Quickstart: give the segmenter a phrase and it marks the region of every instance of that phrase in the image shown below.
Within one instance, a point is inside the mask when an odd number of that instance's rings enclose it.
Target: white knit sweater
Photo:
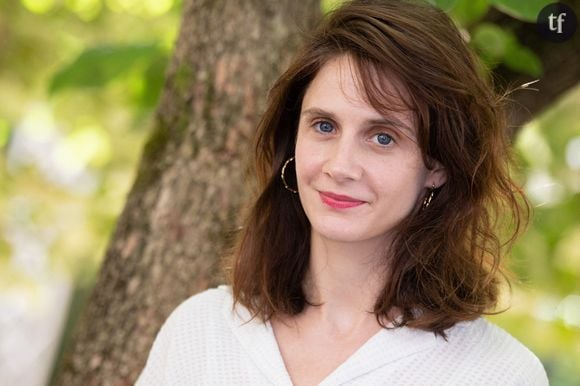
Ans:
[[[504,330],[481,318],[471,322],[462,322],[447,330],[448,342],[428,332],[410,328],[382,329],[322,381],[320,385],[540,385],[549,385],[543,365],[534,354]],[[243,325],[250,317],[249,311],[239,304],[233,313],[231,287],[223,285],[193,296],[181,304],[170,316],[161,329],[153,345],[146,366],[137,382],[137,386],[156,385],[293,385],[286,369],[270,323],[263,323],[257,318]]]

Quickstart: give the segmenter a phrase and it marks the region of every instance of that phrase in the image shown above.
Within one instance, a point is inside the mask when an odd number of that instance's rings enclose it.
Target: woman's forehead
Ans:
[[[392,73],[385,71],[381,73],[373,66],[359,63],[350,55],[343,54],[328,59],[320,69],[306,90],[303,102],[303,109],[322,106],[308,106],[314,103],[322,103],[329,102],[339,96],[344,96],[351,104],[375,110],[378,116],[396,116],[400,119],[413,119],[414,111],[409,101],[409,92],[400,79]]]

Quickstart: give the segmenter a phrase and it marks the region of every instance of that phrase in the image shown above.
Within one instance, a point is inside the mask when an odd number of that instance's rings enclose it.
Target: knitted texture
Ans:
[[[447,331],[448,341],[432,333],[410,328],[382,329],[365,343],[344,362],[323,380],[320,385],[549,385],[544,368],[536,356],[507,332],[480,317],[476,321],[458,323]],[[181,304],[170,316],[162,327],[153,345],[146,365],[137,382],[136,386],[161,385],[293,385],[286,369],[270,322],[263,323],[257,318],[247,323],[251,318],[249,311],[239,304],[233,313],[231,287],[222,285],[193,296]]]

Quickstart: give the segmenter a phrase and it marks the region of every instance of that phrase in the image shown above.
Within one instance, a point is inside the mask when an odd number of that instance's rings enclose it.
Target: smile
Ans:
[[[333,194],[329,192],[319,192],[322,202],[326,205],[335,209],[344,209],[359,206],[365,203],[364,201],[359,201],[346,196],[342,196]]]

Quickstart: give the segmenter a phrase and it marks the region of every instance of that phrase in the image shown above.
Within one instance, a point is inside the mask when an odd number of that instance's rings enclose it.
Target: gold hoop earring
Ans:
[[[286,160],[282,168],[281,173],[280,175],[285,188],[291,192],[297,194],[298,192],[298,191],[293,189],[288,186],[285,180],[285,170],[289,162],[292,162],[290,161],[294,160],[294,156]]]
[[[422,210],[424,210],[428,208],[434,196],[435,186],[434,184],[433,184],[431,189],[424,199],[422,206]]]

